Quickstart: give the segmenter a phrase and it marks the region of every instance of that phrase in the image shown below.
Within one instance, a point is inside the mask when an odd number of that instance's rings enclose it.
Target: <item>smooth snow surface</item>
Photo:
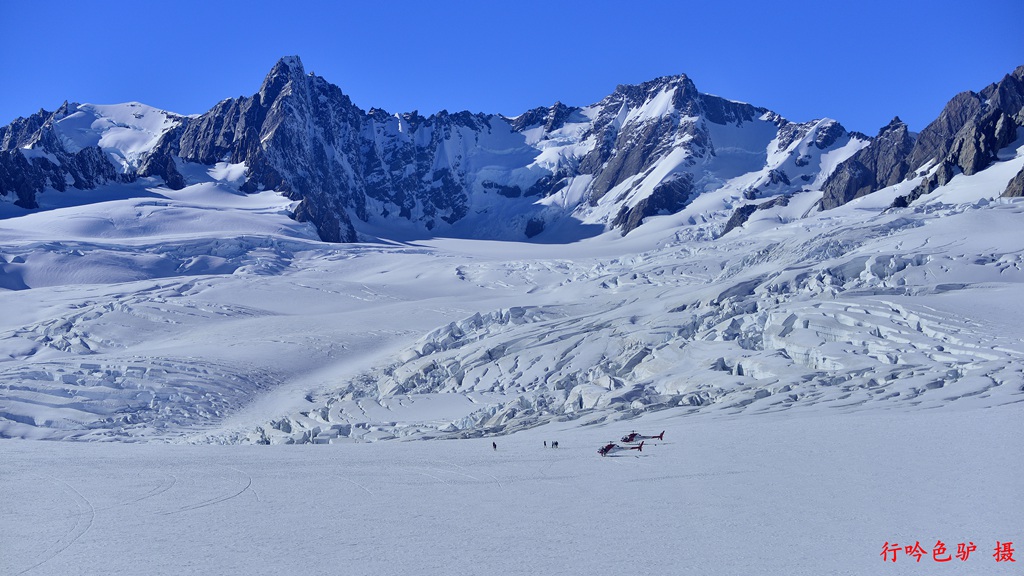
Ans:
[[[1019,497],[1024,451],[1006,432],[1019,428],[1020,408],[925,411],[885,410],[844,414],[830,409],[805,415],[714,416],[665,411],[636,420],[580,426],[580,421],[553,424],[496,439],[497,452],[489,439],[312,446],[190,446],[1,442],[0,573],[31,576],[74,574],[216,574],[222,576],[261,574],[589,574],[593,575],[878,574],[1012,574],[1015,566],[994,562],[996,541],[1019,543],[1024,505]],[[646,441],[643,452],[600,458],[595,448],[633,429],[649,434],[665,430],[665,441]],[[967,560],[938,565],[930,556],[938,539],[955,553],[957,542],[974,542],[978,550]],[[882,561],[883,544],[913,545],[918,540],[928,553],[919,564],[901,553],[896,563]],[[558,450],[542,446],[558,439]]]

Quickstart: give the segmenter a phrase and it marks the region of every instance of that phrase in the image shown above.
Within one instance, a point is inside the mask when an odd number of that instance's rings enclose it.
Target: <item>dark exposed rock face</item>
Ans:
[[[682,116],[697,116],[700,112],[699,95],[691,80],[684,75],[675,78],[659,79],[634,86],[619,86],[614,93],[599,104],[606,113],[598,116],[591,131],[599,144],[580,161],[579,172],[585,174],[596,174],[590,197],[591,205],[595,204],[612,188],[633,176],[642,172],[671,148],[674,138],[690,138],[695,155],[700,156],[709,144],[709,137],[705,129],[694,123],[681,121]],[[620,125],[617,113],[621,108],[639,107],[667,89],[671,92],[671,104],[677,113],[648,121],[635,121]]]
[[[557,101],[554,105],[549,108],[539,107],[526,112],[514,118],[508,120],[514,130],[518,132],[523,130],[532,126],[542,125],[545,132],[551,132],[557,130],[563,126],[572,114],[579,112],[580,108],[567,106]]]
[[[818,149],[823,150],[830,148],[840,138],[847,133],[840,123],[833,121],[818,131],[815,141],[815,145]]]
[[[163,160],[176,155],[184,161],[209,165],[221,161],[246,164],[249,169],[242,190],[276,189],[299,201],[295,214],[296,220],[313,222],[324,241],[352,242],[357,238],[349,214],[366,221],[373,204],[379,215],[419,220],[429,230],[440,221],[455,222],[467,214],[466,181],[458,162],[445,157],[445,142],[462,127],[477,131],[490,129],[486,117],[466,113],[450,114],[444,111],[425,119],[414,112],[397,117],[375,109],[365,113],[335,86],[318,77],[306,75],[298,58],[283,58],[274,67],[255,96],[225,100],[200,117],[187,121],[178,132],[168,133],[152,156],[157,160],[146,165],[147,174],[173,178],[172,165]],[[511,196],[511,188],[501,191]]]
[[[226,160],[231,163],[245,163],[249,168],[243,190],[277,189],[300,202],[294,213],[297,220],[313,222],[322,240],[340,242],[355,241],[356,236],[346,208],[364,212],[361,195],[352,194],[353,184],[343,156],[329,156],[330,150],[357,149],[351,123],[361,120],[362,113],[334,86],[316,77],[307,77],[298,58],[284,58],[275,65],[257,93],[251,97],[225,100],[200,117],[186,121],[181,129],[163,138],[152,155],[159,157],[177,156],[183,160],[207,165]],[[157,167],[167,163],[158,161]]]
[[[978,94],[971,92],[962,92],[950,100],[943,109],[938,118],[925,127],[919,134],[909,160],[910,164],[916,169],[934,158],[945,158],[948,154],[953,139],[960,130],[970,121],[979,115],[982,110],[982,101]]]
[[[678,211],[688,205],[692,197],[693,189],[692,178],[689,174],[660,184],[651,195],[631,207],[623,206],[613,222],[613,226],[621,228],[623,236],[640,225],[646,217],[662,214],[670,214]]]
[[[981,91],[981,96],[989,101],[989,109],[996,109],[1004,111],[1015,121],[1018,126],[1024,126],[1024,65],[1016,68],[1011,74],[1007,74],[1002,80],[987,87]]]
[[[734,229],[741,227],[758,208],[756,204],[747,204],[737,208],[727,222],[719,237],[724,236]]]
[[[128,182],[134,180],[134,174],[119,174],[117,169],[98,147],[86,147],[76,151],[67,151],[54,129],[54,123],[66,117],[76,105],[65,102],[54,112],[41,111],[29,117],[16,119],[11,125],[0,128],[0,195],[14,194],[18,198],[14,204],[29,209],[38,207],[35,196],[48,187],[60,191],[66,190],[69,186],[80,189],[91,189],[108,182]],[[26,147],[32,147],[31,151],[22,150]]]
[[[954,166],[968,176],[986,168],[996,159],[998,150],[1016,140],[1019,126],[1024,126],[1024,65],[998,82],[987,87],[979,93],[962,92],[951,99],[937,118],[919,133],[908,156],[903,162],[912,172],[936,163],[944,164],[938,173],[924,182],[909,194],[896,199],[894,207],[905,205],[948,181]],[[862,161],[864,156],[887,157],[890,151],[902,150],[902,145],[893,150],[891,141],[877,141],[838,167],[824,187],[823,208],[831,208],[898,182],[891,177],[898,172],[883,173],[887,168],[891,168],[893,162],[886,162],[877,169]]]
[[[1013,119],[1002,110],[994,109],[967,124],[959,131],[954,139],[947,157],[960,167],[964,174],[971,175],[987,167],[995,160],[998,150],[1008,145],[1016,139],[1017,127]]]
[[[721,125],[732,125],[741,126],[745,123],[750,122],[767,113],[767,109],[753,106],[749,104],[732,101],[714,95],[701,94],[699,98],[702,106],[704,115],[710,122]]]
[[[598,104],[601,111],[584,138],[593,136],[598,143],[578,164],[578,174],[594,174],[588,202],[594,206],[612,189],[648,171],[660,160],[677,148],[684,146],[688,154],[685,165],[692,166],[716,155],[707,123],[741,126],[768,113],[766,109],[699,93],[691,80],[684,75],[665,77],[634,86],[619,86],[614,93]],[[626,234],[638,226],[649,216],[676,212],[688,205],[695,193],[692,173],[686,173],[666,180],[657,185],[649,196],[632,205],[622,205],[611,224]],[[669,101],[672,114],[652,117],[641,114],[621,120],[621,110],[637,109],[659,98]],[[613,200],[619,202],[632,192],[630,187]]]
[[[46,158],[36,159],[32,162],[16,150],[0,151],[0,181],[3,195],[14,194],[17,198],[15,204],[21,207],[30,209],[38,207],[34,195],[42,190],[53,181],[55,187],[64,185],[59,168]]]
[[[908,158],[914,143],[905,124],[897,117],[884,127],[870,144],[839,165],[823,185],[822,209],[829,209],[837,207],[857,198],[902,181],[909,171]]]
[[[911,165],[915,170],[932,161],[949,161],[969,175],[987,167],[995,157],[997,151],[1015,139],[1017,126],[1024,126],[1024,65],[998,82],[987,87],[979,93],[965,92],[959,94],[949,101],[937,119],[927,126],[919,135],[910,159]]]
[[[179,171],[175,162],[174,156],[166,152],[160,151],[159,152],[149,155],[142,164],[140,168],[139,175],[144,177],[153,176],[163,179],[167,186],[174,190],[179,190],[185,187],[186,183],[184,178]]]
[[[1002,194],[1003,197],[1024,197],[1024,169],[1021,169],[1014,178],[1011,179],[1006,188]]]
[[[778,149],[786,149],[794,142],[806,136],[813,123],[789,123],[777,116],[776,121],[779,125]],[[820,150],[825,150],[831,147],[842,137],[847,134],[846,130],[840,123],[833,120],[827,120],[818,130],[815,135],[814,146]]]
[[[956,173],[956,167],[952,162],[944,161],[937,169],[936,171],[927,177],[907,195],[898,196],[892,203],[891,208],[904,208],[922,196],[929,194],[939,187],[948,183]]]
[[[525,234],[528,238],[532,238],[544,231],[545,225],[544,220],[537,218],[531,218],[527,223],[525,230]]]
[[[778,169],[774,169],[769,171],[769,184],[780,184],[791,185],[790,181],[784,170]]]
[[[779,196],[758,204],[746,204],[741,206],[735,210],[718,237],[721,238],[731,231],[744,225],[755,212],[769,209],[778,206],[787,206],[789,203],[789,196]]]
[[[1015,97],[1022,86],[1014,77],[1008,76],[1000,83],[985,91],[1002,94],[1001,100],[994,100],[972,92],[965,92],[957,95],[945,106],[940,116],[921,132],[911,155],[910,164],[916,169],[933,161],[948,161],[960,168],[965,174],[970,175],[988,166],[995,158],[996,152],[1016,138],[1017,122],[1013,119],[1017,111],[1011,111],[1016,104]],[[1000,101],[1009,103],[1006,111],[998,106]],[[1024,99],[1024,89],[1019,96]]]

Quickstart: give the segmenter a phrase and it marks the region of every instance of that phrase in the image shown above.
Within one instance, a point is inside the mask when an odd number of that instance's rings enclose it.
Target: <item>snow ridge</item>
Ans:
[[[636,86],[621,86],[600,102],[580,109],[558,103],[514,117],[441,111],[428,117],[357,108],[342,91],[322,78],[306,74],[298,57],[285,57],[276,64],[254,96],[225,100],[201,116],[185,118],[133,103],[109,106],[66,104],[53,114],[43,112],[0,129],[0,148],[9,167],[0,173],[0,196],[16,196],[16,205],[32,209],[51,203],[38,198],[71,188],[92,189],[107,182],[133,182],[140,177],[153,178],[174,190],[192,184],[189,164],[245,166],[244,191],[275,190],[298,202],[292,217],[315,225],[322,240],[349,242],[368,235],[421,237],[438,235],[474,238],[556,241],[615,228],[626,234],[651,216],[676,213],[701,193],[747,173],[772,172],[772,194],[787,193],[823,179],[820,168],[832,168],[840,158],[826,164],[807,161],[807,148],[768,150],[778,139],[790,138],[794,125],[763,109],[700,93],[686,75],[659,78]],[[842,148],[847,133],[833,121],[829,137],[815,141],[823,153]],[[805,167],[798,176],[791,166],[786,176],[786,156]],[[84,154],[92,160],[80,167],[69,159]]]

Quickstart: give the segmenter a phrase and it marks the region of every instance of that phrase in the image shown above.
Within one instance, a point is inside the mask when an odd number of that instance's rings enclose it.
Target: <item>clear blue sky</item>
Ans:
[[[340,87],[359,107],[428,114],[444,109],[514,114],[559,100],[577,106],[596,102],[620,84],[636,83],[664,75],[687,73],[699,90],[767,107],[796,122],[830,116],[851,129],[873,134],[896,114],[917,131],[935,117],[948,99],[961,90],[978,90],[1024,63],[1024,0],[910,1],[891,0],[754,2],[676,1],[493,1],[347,2],[174,0],[64,2],[0,0],[0,126],[42,108],[53,110],[64,100],[98,103],[137,101],[184,114],[204,112],[223,98],[253,94],[272,65],[283,55],[298,54],[307,68]]]

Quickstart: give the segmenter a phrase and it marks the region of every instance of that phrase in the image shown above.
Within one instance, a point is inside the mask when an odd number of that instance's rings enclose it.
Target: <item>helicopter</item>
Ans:
[[[663,430],[659,435],[644,435],[640,434],[633,430],[632,432],[622,437],[621,441],[625,443],[634,443],[637,441],[652,439],[663,440],[664,432]]]
[[[621,446],[613,442],[611,442],[601,447],[597,452],[603,457],[616,452],[632,450],[642,451],[644,442],[642,440],[639,445],[633,446]]]

